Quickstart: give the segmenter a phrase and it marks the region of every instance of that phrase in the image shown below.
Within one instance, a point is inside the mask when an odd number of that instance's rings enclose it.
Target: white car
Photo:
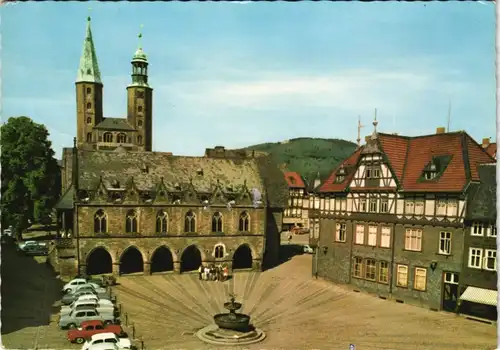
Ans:
[[[115,313],[115,306],[110,302],[112,301],[106,300],[110,303],[105,303],[93,300],[78,300],[67,306],[62,306],[60,312],[61,316],[68,314],[73,310],[84,308],[86,309],[90,308],[94,308],[100,313],[111,313],[111,314]]]
[[[87,285],[91,285],[95,288],[100,288],[99,284],[91,283],[87,282],[87,280],[82,278],[75,278],[63,286],[62,291],[66,293],[72,293],[80,286]]]
[[[18,249],[23,251],[26,246],[32,246],[30,245],[37,246],[35,245],[42,246],[46,246],[46,244],[45,242],[41,242],[31,240],[25,241],[18,244]]]
[[[114,343],[98,343],[93,345],[92,345],[86,350],[121,350],[121,348],[117,345]]]
[[[87,295],[82,295],[77,298],[74,302],[77,301],[84,301],[99,302],[100,304],[109,305],[114,305],[112,301],[111,300],[99,298],[97,295],[93,294],[85,294]]]
[[[308,245],[304,245],[303,248],[304,253],[311,254],[315,253],[314,252],[313,248],[312,248]]]
[[[119,349],[131,349],[131,343],[130,339],[126,338],[118,338],[114,333],[108,332],[110,333],[102,333],[93,335],[90,339],[85,342],[82,347],[82,350],[93,350],[95,345],[100,344],[111,343],[117,345]]]

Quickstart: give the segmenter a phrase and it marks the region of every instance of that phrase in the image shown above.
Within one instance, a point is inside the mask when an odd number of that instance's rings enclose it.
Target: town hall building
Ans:
[[[140,44],[132,59],[131,83],[127,88],[127,118],[106,118],[103,113],[103,85],[91,31],[91,21],[88,17],[85,41],[76,81],[77,132],[73,147],[63,149],[62,170],[62,196],[57,206],[60,234],[50,260],[59,273],[70,276],[78,274],[111,274],[181,272],[196,270],[202,264],[224,264],[234,269],[260,269],[277,264],[283,208],[288,200],[288,187],[271,155],[245,151],[230,151],[221,146],[206,150],[204,157],[177,156],[167,152],[152,151],[153,123],[152,99],[153,91],[148,81],[148,59]]]

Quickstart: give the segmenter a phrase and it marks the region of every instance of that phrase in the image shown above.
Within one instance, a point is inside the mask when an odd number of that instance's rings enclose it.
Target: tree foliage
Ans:
[[[1,193],[2,227],[12,225],[14,232],[18,235],[30,226],[29,221],[40,222],[47,219],[60,194],[60,170],[49,140],[48,139],[49,134],[45,126],[34,122],[28,117],[10,117],[7,122],[1,126]]]
[[[345,140],[337,139],[307,138],[292,139],[287,142],[267,143],[247,147],[246,149],[271,153],[279,164],[283,164],[287,171],[294,171],[299,173],[310,181],[313,181],[319,172],[322,179],[328,176],[335,167],[343,160],[350,156],[355,150],[357,146],[353,143]]]

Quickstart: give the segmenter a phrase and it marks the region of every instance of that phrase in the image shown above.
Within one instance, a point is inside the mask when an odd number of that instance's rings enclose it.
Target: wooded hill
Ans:
[[[336,166],[354,152],[357,146],[355,143],[340,139],[306,138],[296,138],[285,141],[273,143],[266,143],[254,145],[244,148],[246,150],[253,150],[271,153],[276,160],[280,165],[283,171],[294,171],[299,173],[309,182],[313,182],[318,172],[322,180],[326,178]]]

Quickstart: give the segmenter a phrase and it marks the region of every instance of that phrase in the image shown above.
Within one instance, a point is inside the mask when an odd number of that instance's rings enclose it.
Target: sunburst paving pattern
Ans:
[[[384,300],[360,293],[356,293],[328,282],[310,278],[311,256],[296,256],[291,261],[265,272],[238,272],[227,282],[199,281],[197,274],[140,276],[122,277],[114,291],[128,316],[129,322],[134,323],[137,335],[142,338],[147,349],[226,349],[205,344],[192,335],[198,330],[212,323],[214,314],[228,311],[222,306],[233,292],[237,300],[243,303],[242,312],[249,314],[254,325],[266,332],[267,337],[262,343],[245,346],[240,349],[349,349],[349,344],[355,344],[357,350],[401,349],[495,349],[496,331],[493,326],[476,323],[448,313],[437,312]]]

